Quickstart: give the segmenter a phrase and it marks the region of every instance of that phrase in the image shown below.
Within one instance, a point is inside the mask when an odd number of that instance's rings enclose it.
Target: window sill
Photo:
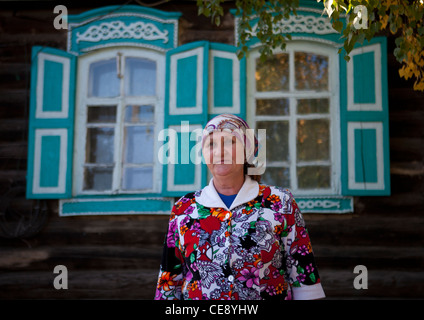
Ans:
[[[156,197],[138,197],[134,198],[124,197],[112,197],[108,198],[76,198],[59,200],[59,216],[63,217],[72,216],[99,215],[128,215],[151,214],[170,214],[174,202],[174,198]]]
[[[304,195],[300,196],[295,196],[295,199],[302,213],[351,213],[354,211],[353,204],[353,197],[339,196],[334,195],[312,196],[307,196]]]

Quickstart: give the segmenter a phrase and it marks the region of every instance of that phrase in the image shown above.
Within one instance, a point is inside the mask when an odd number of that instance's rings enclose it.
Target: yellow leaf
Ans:
[[[399,74],[402,79],[405,75],[405,65],[400,69],[399,70]]]
[[[424,91],[424,79],[420,79],[422,80],[420,81],[417,80],[414,84],[413,89],[417,91]]]
[[[383,17],[381,21],[382,25],[382,29],[385,29],[388,23],[389,15],[387,15]]]

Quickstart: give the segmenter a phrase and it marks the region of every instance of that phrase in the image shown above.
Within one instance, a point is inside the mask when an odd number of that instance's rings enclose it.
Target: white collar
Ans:
[[[196,201],[200,204],[206,207],[213,208],[222,208],[230,210],[240,205],[256,198],[259,193],[259,183],[252,179],[247,175],[245,175],[245,180],[242,186],[233,202],[229,209],[223,202],[215,188],[213,182],[213,178],[210,180],[209,185],[203,188],[200,196],[196,197]]]

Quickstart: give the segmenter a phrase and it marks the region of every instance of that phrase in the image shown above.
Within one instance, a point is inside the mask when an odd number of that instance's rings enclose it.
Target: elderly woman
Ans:
[[[202,148],[203,156],[213,177],[208,186],[198,191],[187,194],[178,200],[172,210],[165,242],[155,299],[212,299],[251,300],[317,299],[325,297],[314,258],[308,233],[300,211],[292,195],[288,190],[258,183],[259,176],[248,176],[249,159],[247,149],[257,149],[257,139],[252,135],[247,134],[248,126],[244,120],[232,114],[222,114],[210,120],[203,131]]]

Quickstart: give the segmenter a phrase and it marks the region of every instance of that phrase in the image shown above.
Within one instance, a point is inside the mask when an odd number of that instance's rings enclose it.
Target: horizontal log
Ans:
[[[57,32],[47,33],[30,33],[10,34],[0,34],[0,43],[11,46],[18,45],[43,45],[55,47],[62,49],[66,49],[66,33],[57,31],[51,25],[51,29]]]
[[[8,90],[0,89],[0,111],[5,108],[9,109],[8,111],[13,113],[11,109],[7,106],[18,104],[25,106],[28,101],[29,95],[29,91],[24,88],[20,88],[22,89],[18,89]]]
[[[359,265],[364,265],[370,269],[401,270],[419,271],[424,267],[424,258],[422,246],[407,246],[403,247],[381,246],[373,246],[372,244],[365,246],[338,246],[322,245],[318,243],[312,245],[317,264],[320,270],[322,268],[342,269],[349,268],[353,270],[354,266]]]
[[[0,143],[0,158],[15,159],[26,159],[27,157],[27,142],[17,141],[19,142],[14,142]]]
[[[125,244],[119,246],[63,246],[39,247],[31,249],[27,248],[2,249],[2,254],[0,257],[0,270],[5,271],[41,271],[49,268],[53,265],[64,265],[68,268],[79,270],[89,270],[96,269],[101,270],[110,269],[115,270],[159,268],[162,252],[162,246],[154,245],[142,245],[138,247],[132,247]]]
[[[390,161],[399,161],[403,162],[408,161],[416,161],[424,159],[424,138],[418,138],[390,138]]]
[[[110,299],[153,299],[158,275],[158,269],[136,270],[81,270],[68,269],[68,289],[64,289],[58,290],[54,288],[53,281],[58,274],[53,274],[54,266],[44,271],[30,272],[6,272],[0,274],[0,299]]]
[[[5,135],[11,132],[15,133],[17,131],[22,133],[27,131],[28,123],[28,119],[20,118],[3,119],[5,118],[1,119],[0,120],[0,134]],[[27,138],[26,135],[25,138]]]
[[[420,176],[424,175],[424,162],[415,161],[405,162],[396,162],[392,161],[390,164],[390,173],[393,175],[397,175],[416,176]]]

